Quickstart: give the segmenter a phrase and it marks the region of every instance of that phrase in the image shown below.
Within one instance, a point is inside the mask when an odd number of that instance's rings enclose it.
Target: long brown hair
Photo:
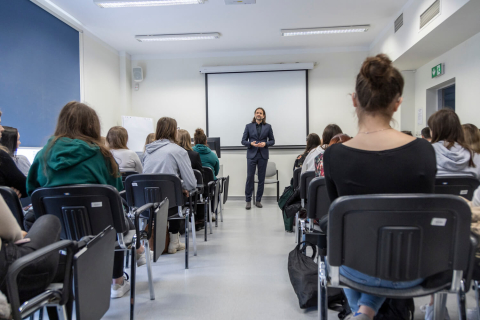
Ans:
[[[457,143],[471,154],[469,165],[471,167],[475,167],[473,160],[474,153],[470,147],[465,141],[464,132],[457,114],[453,110],[444,108],[431,115],[428,121],[428,125],[432,133],[432,138],[431,142],[432,144],[443,140],[445,148],[450,149]]]
[[[312,133],[308,135],[306,141],[306,148],[304,152],[304,153],[308,153],[313,149],[319,146],[321,143],[320,137],[315,133]]]
[[[151,133],[147,135],[144,148],[144,153],[146,150],[146,146],[151,143],[155,141],[155,133]]]
[[[113,176],[119,176],[118,166],[112,154],[101,141],[101,131],[100,122],[96,112],[88,106],[82,103],[75,101],[70,101],[62,109],[59,115],[56,128],[53,139],[47,148],[45,154],[45,159],[49,151],[59,138],[79,139],[89,144],[98,146],[107,163],[110,162],[111,174]]]
[[[464,133],[465,137],[465,141],[470,147],[474,152],[480,154],[480,133],[479,128],[472,124],[464,124],[462,126]]]
[[[322,135],[322,149],[324,149],[325,150],[329,145],[332,138],[337,135],[343,133],[341,129],[338,125],[334,124],[330,124],[325,127],[325,128]]]
[[[195,131],[194,136],[194,141],[195,145],[198,144],[207,145],[207,137],[203,129],[199,128],[198,127]]]
[[[178,142],[177,141],[176,137],[177,129],[177,123],[175,119],[167,117],[163,117],[158,120],[155,135],[155,140],[167,139],[174,143]]]
[[[179,129],[181,130],[178,130],[178,142],[179,146],[180,146],[186,150],[190,150],[189,151],[193,150],[192,148],[191,141],[191,137],[188,131],[183,129]]]
[[[259,108],[256,108],[254,112],[254,116],[252,122],[253,123],[257,122],[256,121],[255,114],[257,110],[262,110],[263,112],[264,117],[262,121],[262,124],[266,124],[266,114],[265,110],[261,107],[257,107]]]
[[[359,111],[371,114],[376,114],[391,117],[392,113],[389,107],[395,98],[399,98],[403,95],[404,81],[403,77],[397,69],[393,67],[392,62],[386,54],[379,54],[374,57],[369,57],[365,60],[357,77],[356,84],[356,94],[360,107]]]
[[[114,126],[109,130],[106,137],[106,141],[107,141],[110,149],[128,149],[127,145],[128,139],[128,134],[127,130],[123,127],[119,126]]]

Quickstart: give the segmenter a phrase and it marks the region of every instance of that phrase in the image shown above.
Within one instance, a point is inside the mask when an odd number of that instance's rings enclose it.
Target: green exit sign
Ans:
[[[431,72],[432,78],[435,78],[440,76],[444,74],[445,72],[445,65],[442,63],[441,63],[432,68]]]

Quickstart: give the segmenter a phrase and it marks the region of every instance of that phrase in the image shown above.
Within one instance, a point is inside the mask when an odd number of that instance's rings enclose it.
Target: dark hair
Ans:
[[[384,54],[379,54],[374,57],[369,57],[365,60],[357,77],[356,84],[356,94],[360,107],[359,111],[375,114],[382,114],[390,117],[391,113],[389,107],[395,98],[402,96],[404,85],[404,79],[400,72],[392,66],[392,61]]]
[[[352,138],[347,135],[342,133],[334,136],[330,141],[329,146],[333,145],[334,144],[341,144],[350,140]]]
[[[199,128],[198,127],[195,131],[194,136],[194,143],[197,144],[201,144],[206,145],[207,143],[207,138],[205,134],[203,129]]]
[[[421,135],[426,139],[431,139],[430,127],[426,127],[421,130]]]
[[[49,149],[55,144],[58,139],[63,138],[78,139],[94,145],[98,146],[106,161],[109,160],[111,171],[111,175],[119,177],[118,166],[112,154],[101,140],[101,130],[99,118],[94,110],[85,104],[75,101],[71,101],[64,106],[60,112],[57,122],[54,138],[46,149],[45,158],[47,158]]]
[[[127,130],[123,127],[120,126],[116,126],[111,128],[108,132],[106,138],[107,143],[108,142],[110,150],[111,149],[128,149],[127,145],[128,139],[128,134]]]
[[[469,167],[475,167],[473,160],[474,153],[470,147],[465,141],[464,132],[457,114],[452,109],[441,109],[430,116],[428,120],[428,125],[431,129],[432,133],[432,138],[431,142],[432,144],[443,140],[445,148],[450,149],[457,143],[465,149],[468,150],[471,156],[469,163]]]
[[[188,131],[183,129],[179,129],[181,130],[178,130],[178,142],[179,146],[180,146],[186,150],[192,150],[191,139],[191,137]]]
[[[480,155],[480,132],[478,128],[475,125],[471,124],[465,124],[463,125],[462,125],[465,137],[465,141],[475,153],[479,153]]]
[[[262,110],[263,112],[264,117],[262,121],[262,124],[266,124],[266,113],[264,109],[260,107],[259,107],[255,109],[254,114],[255,114],[257,110]],[[253,123],[257,122],[256,121],[255,117],[254,115],[252,122]]]
[[[315,133],[312,133],[308,135],[306,141],[306,148],[304,153],[308,153],[309,152],[313,149],[317,147],[321,144],[321,140],[319,136]]]
[[[404,131],[400,131],[403,133],[410,136],[413,136],[412,132],[407,130],[402,130]]]
[[[334,124],[330,124],[325,127],[325,128],[322,135],[322,149],[326,149],[330,143],[331,139],[335,136],[339,134],[343,133],[341,129],[338,125]]]
[[[17,150],[18,134],[18,130],[15,128],[7,126],[3,126],[4,130],[2,133],[0,142],[2,146],[3,146],[8,150],[8,154],[13,157],[15,154]]]
[[[177,123],[175,119],[167,117],[163,117],[158,120],[155,135],[155,140],[167,139],[174,143],[176,143],[176,141]]]

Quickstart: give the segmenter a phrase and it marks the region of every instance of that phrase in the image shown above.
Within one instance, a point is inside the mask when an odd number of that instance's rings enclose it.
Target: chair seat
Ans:
[[[176,214],[168,217],[168,220],[185,219],[187,215],[185,212],[183,217],[179,216],[179,215],[177,212]]]
[[[278,182],[280,180],[272,179],[265,179],[265,182],[263,183],[268,184],[274,184]],[[255,183],[258,183],[258,180],[255,180]]]
[[[133,241],[133,237],[135,236],[136,232],[136,230],[129,230],[129,232],[125,235],[124,236],[124,242],[127,247],[130,247]],[[122,249],[119,245],[117,240],[115,243],[115,248],[116,250],[120,250]]]
[[[440,286],[430,288],[426,288],[420,285],[414,287],[402,289],[383,288],[366,286],[353,281],[341,275],[340,276],[340,284],[356,290],[360,292],[382,297],[398,299],[424,296],[433,294],[442,290],[450,288],[451,283],[447,283]]]

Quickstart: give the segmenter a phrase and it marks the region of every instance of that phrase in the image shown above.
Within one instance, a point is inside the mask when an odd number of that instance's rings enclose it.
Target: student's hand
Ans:
[[[254,142],[251,142],[251,145],[255,147],[258,147],[258,143],[257,145],[256,141],[252,141]]]
[[[22,196],[22,195],[19,190],[15,189],[16,188],[11,187],[12,190],[14,190],[18,197],[19,198],[23,197]]]
[[[25,238],[27,234],[27,232],[22,230],[21,232],[22,234],[22,238]]]
[[[182,193],[187,197],[189,197],[189,192],[186,190],[182,190]]]

